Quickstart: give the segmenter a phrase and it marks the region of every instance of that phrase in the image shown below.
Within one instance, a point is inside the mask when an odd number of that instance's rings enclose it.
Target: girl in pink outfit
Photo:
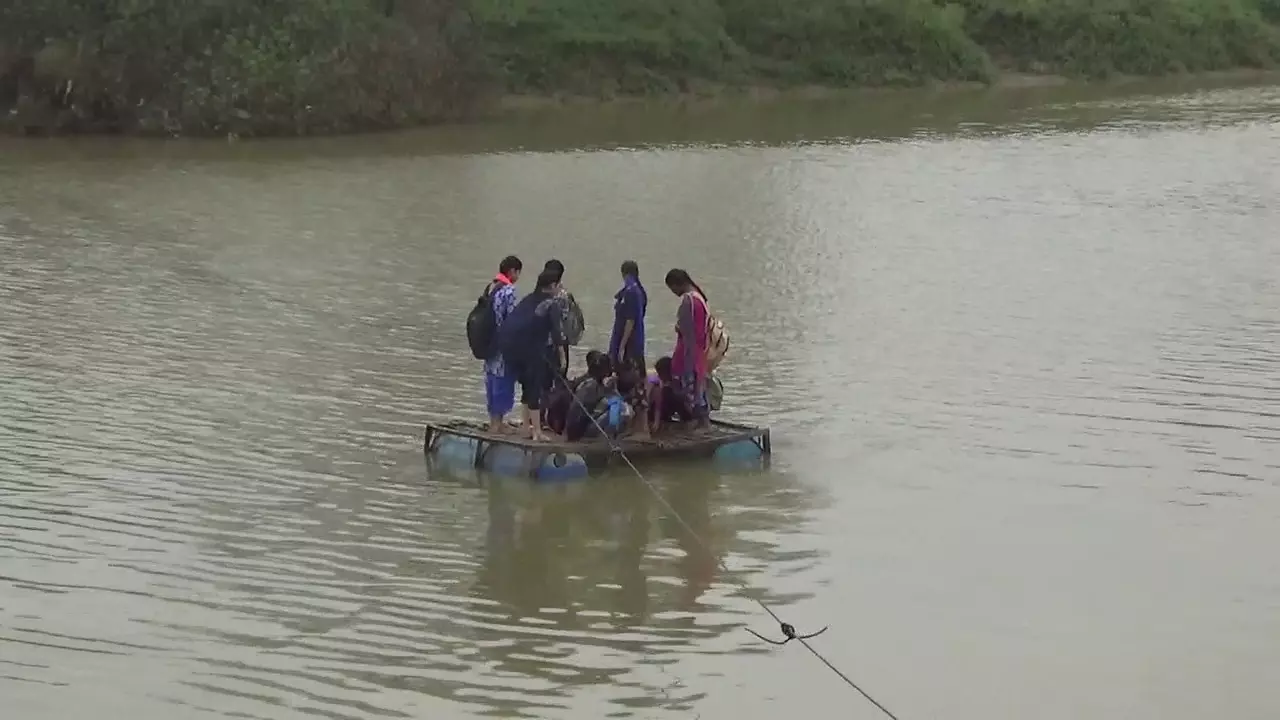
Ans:
[[[665,282],[668,288],[681,298],[676,325],[677,341],[671,356],[672,371],[699,428],[709,426],[709,410],[706,393],[708,374],[707,360],[708,352],[708,323],[709,311],[705,294],[684,269],[672,269],[666,275]]]

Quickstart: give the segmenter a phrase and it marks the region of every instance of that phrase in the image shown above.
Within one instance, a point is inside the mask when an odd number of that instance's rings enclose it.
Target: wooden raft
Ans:
[[[709,428],[698,430],[691,427],[672,426],[664,432],[647,439],[624,437],[612,441],[601,438],[591,438],[576,442],[555,440],[537,441],[511,434],[489,432],[485,423],[460,420],[427,423],[423,450],[430,451],[434,438],[447,435],[478,440],[487,443],[523,449],[533,455],[574,454],[581,456],[588,465],[605,464],[619,451],[634,459],[684,455],[710,455],[719,447],[741,441],[750,441],[758,447],[763,455],[771,454],[770,429],[716,420],[712,420]]]

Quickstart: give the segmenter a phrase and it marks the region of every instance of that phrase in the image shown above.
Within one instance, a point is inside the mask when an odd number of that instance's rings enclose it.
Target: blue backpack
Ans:
[[[621,395],[614,393],[606,398],[606,409],[601,415],[602,424],[611,437],[615,437],[625,429],[633,414],[631,407]]]

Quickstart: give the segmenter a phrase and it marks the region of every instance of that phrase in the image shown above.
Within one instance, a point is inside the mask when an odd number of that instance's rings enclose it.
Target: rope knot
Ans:
[[[793,625],[785,622],[780,622],[780,629],[783,636],[782,640],[775,640],[764,636],[748,628],[747,631],[761,640],[774,645],[784,645],[793,640],[804,641],[822,634],[829,628],[825,626],[816,632],[804,635],[799,635]]]

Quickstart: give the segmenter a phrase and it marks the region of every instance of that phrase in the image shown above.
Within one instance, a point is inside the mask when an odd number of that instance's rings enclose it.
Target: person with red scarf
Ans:
[[[514,407],[516,378],[508,372],[502,353],[495,349],[485,361],[484,370],[484,380],[490,432],[502,432],[505,428],[505,417]],[[515,284],[519,279],[522,268],[522,261],[517,256],[508,256],[500,262],[499,271],[486,290],[490,297],[490,302],[494,318],[494,328],[495,334],[516,305],[516,295]]]

